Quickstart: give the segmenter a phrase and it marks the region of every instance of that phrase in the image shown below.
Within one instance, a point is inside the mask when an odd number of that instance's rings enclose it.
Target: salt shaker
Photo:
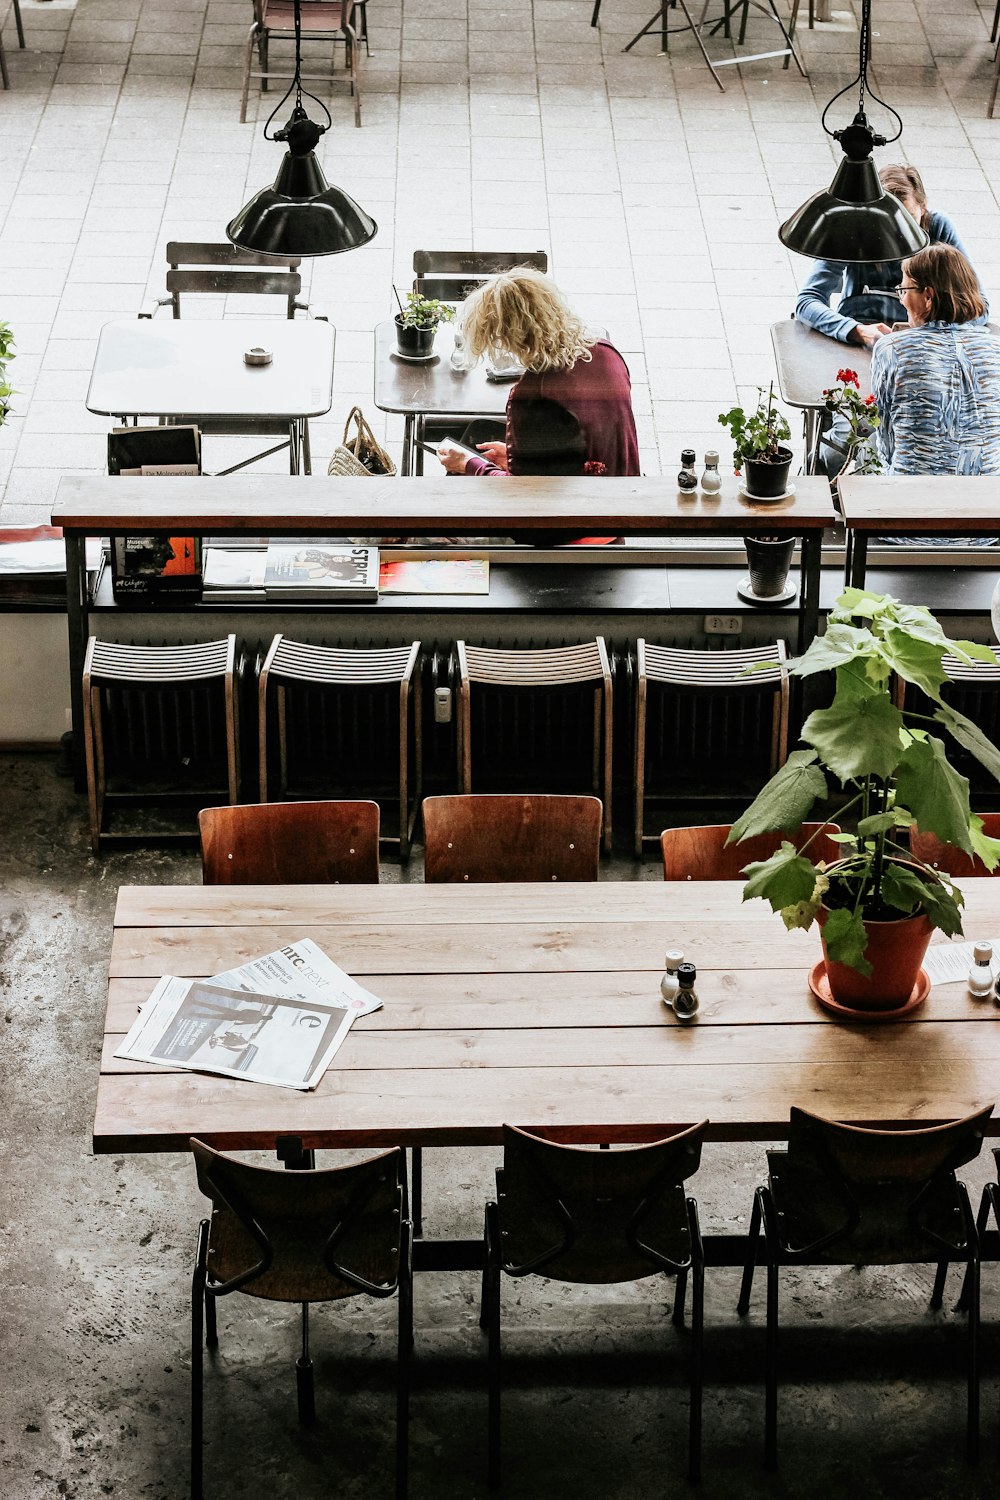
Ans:
[[[684,962],[679,965],[677,972],[679,987],[673,1006],[677,1019],[683,1022],[693,1020],[697,1014],[700,1003],[695,989],[696,971],[695,965],[689,962]]]
[[[665,1005],[673,1008],[676,997],[679,990],[679,982],[676,971],[684,960],[683,950],[677,949],[669,949],[665,955],[665,972],[660,982],[661,997]]]
[[[678,490],[689,492],[697,489],[698,483],[698,477],[695,469],[696,455],[695,450],[690,448],[683,448],[681,455],[681,468],[677,476]]]
[[[719,470],[719,453],[715,450],[708,450],[705,454],[705,467],[701,477],[701,488],[704,494],[718,494],[721,489],[722,482]]]
[[[993,994],[992,955],[992,944],[987,941],[974,944],[973,962],[970,968],[968,978],[968,991],[974,998],[988,998]]]
[[[451,367],[457,371],[464,371],[466,367],[466,360],[464,342],[464,336],[461,330],[455,329],[454,334],[454,346],[450,356]]]

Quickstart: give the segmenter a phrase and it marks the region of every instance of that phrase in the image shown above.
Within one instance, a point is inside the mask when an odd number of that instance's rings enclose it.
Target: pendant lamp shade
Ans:
[[[789,248],[808,257],[846,263],[872,263],[902,260],[928,245],[929,237],[893,194],[885,192],[871,157],[859,161],[844,157],[828,190],[814,194],[781,225],[778,238]]]
[[[314,151],[298,156],[290,149],[283,159],[273,187],[262,189],[243,207],[227,227],[228,240],[245,250],[287,258],[332,255],[355,249],[369,242],[377,232],[377,224],[344,190],[329,185]]]

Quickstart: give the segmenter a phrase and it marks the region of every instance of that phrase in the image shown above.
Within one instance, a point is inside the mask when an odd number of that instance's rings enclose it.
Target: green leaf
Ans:
[[[830,623],[824,634],[814,639],[803,656],[791,663],[791,669],[796,675],[807,676],[822,671],[835,669],[859,658],[869,659],[878,656],[875,643],[870,631],[844,623],[835,624]]]
[[[743,894],[745,901],[759,896],[769,901],[773,910],[777,911],[801,901],[811,900],[819,871],[808,857],[798,854],[791,842],[785,840],[778,851],[766,860],[748,864],[744,871],[748,878]]]
[[[940,704],[933,715],[934,719],[951,733],[955,740],[974,755],[996,780],[1000,783],[1000,751],[974,723],[947,704]]]
[[[750,806],[734,824],[727,840],[727,845],[766,832],[780,831],[795,832],[806,818],[816,800],[826,798],[828,789],[826,777],[816,764],[817,756],[815,750],[799,750],[791,753],[785,763],[764,787]]]
[[[938,879],[923,878],[914,868],[891,862],[884,865],[881,894],[884,900],[907,915],[918,909],[925,911],[933,924],[948,936],[962,935],[962,922],[960,908],[964,900],[959,889]]]
[[[1000,665],[1000,662],[992,648],[983,644],[963,640],[949,642],[949,649],[953,655],[995,666]]]
[[[924,883],[915,871],[899,864],[887,861],[883,866],[879,894],[881,900],[905,916],[910,915],[923,907]]]
[[[894,811],[888,811],[859,820],[857,827],[858,833],[862,838],[870,838],[897,825],[897,819]]]
[[[895,708],[886,692],[869,687],[855,674],[838,672],[837,691],[833,704],[829,708],[813,711],[802,727],[801,738],[815,747],[824,763],[842,782],[870,775],[886,778],[891,775],[900,759],[901,751],[900,733],[903,723],[901,712]]]
[[[921,740],[913,739],[903,752],[896,773],[896,797],[908,807],[919,830],[935,834],[941,841],[971,853],[969,829],[969,783],[948,761],[944,743],[934,735]]]
[[[944,643],[934,643],[914,636],[904,629],[893,628],[887,630],[883,638],[883,647],[894,671],[905,680],[919,687],[934,700],[939,700],[941,684],[947,680],[947,674],[942,665]]]
[[[829,617],[831,621],[848,620],[853,617],[872,618],[884,608],[885,597],[864,589],[848,586],[837,599]]]
[[[823,937],[828,957],[834,961],[846,964],[867,977],[872,973],[872,966],[864,957],[867,944],[867,935],[861,915],[845,908],[841,908],[831,911],[823,927]]]
[[[1000,840],[986,835],[983,831],[983,820],[974,814],[970,818],[969,829],[970,839],[973,853],[982,860],[988,870],[992,872],[1000,861]]]

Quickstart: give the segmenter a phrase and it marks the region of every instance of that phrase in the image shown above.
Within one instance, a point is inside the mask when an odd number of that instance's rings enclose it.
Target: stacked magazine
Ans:
[[[115,1056],[180,1069],[208,1072],[302,1090],[315,1089],[355,1018],[380,1008],[381,1002],[342,970],[312,941],[306,938],[206,980],[161,977]]]
[[[377,601],[379,582],[379,553],[377,547],[327,544],[322,542],[270,542],[267,548],[264,583],[267,600],[304,601],[324,601],[334,603],[371,603]]]

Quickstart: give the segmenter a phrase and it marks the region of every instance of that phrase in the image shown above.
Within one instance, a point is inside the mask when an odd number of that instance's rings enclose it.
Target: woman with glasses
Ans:
[[[844,264],[821,260],[801,287],[795,309],[795,319],[840,342],[871,347],[891,331],[891,323],[905,319],[905,313],[894,293],[900,277],[900,262]],[[947,244],[967,254],[954,226],[944,214],[929,210],[923,182],[917,169],[899,164],[883,166],[878,174],[885,190],[897,198],[928,235],[932,244]],[[989,311],[980,286],[984,306],[981,321],[985,322]],[[833,297],[838,299],[836,309],[830,307]]]
[[[1000,341],[982,322],[984,305],[975,272],[966,257],[952,246],[932,245],[904,262],[897,294],[906,309],[909,327],[879,341],[873,353],[871,383],[881,422],[876,435],[879,451],[891,474],[1000,474]]]

